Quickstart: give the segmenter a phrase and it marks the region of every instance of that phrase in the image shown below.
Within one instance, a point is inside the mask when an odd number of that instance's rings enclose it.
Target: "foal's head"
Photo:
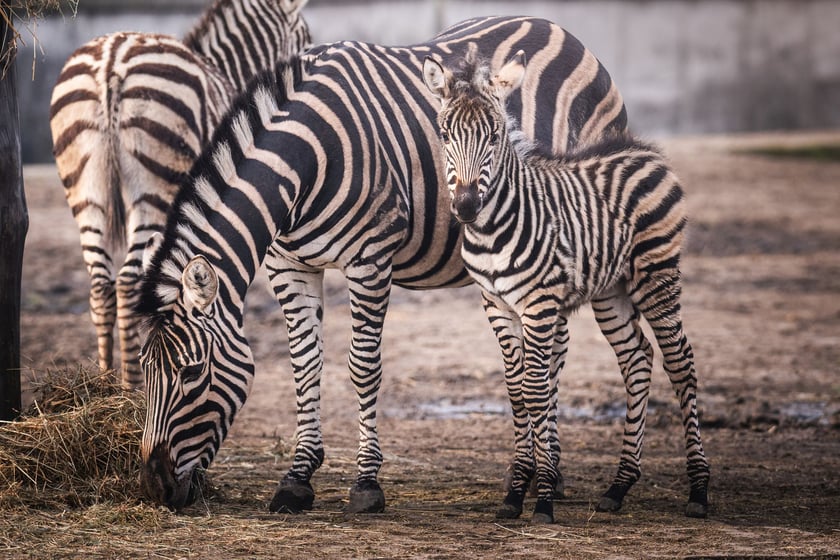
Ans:
[[[495,74],[491,75],[489,67],[476,61],[475,50],[471,48],[459,69],[454,71],[443,66],[431,57],[425,59],[423,70],[424,81],[430,90],[441,102],[438,120],[446,164],[446,178],[452,202],[451,209],[454,216],[462,223],[474,222],[482,208],[503,149],[508,141],[506,101],[508,95],[521,84],[525,71],[524,52],[520,51]]]

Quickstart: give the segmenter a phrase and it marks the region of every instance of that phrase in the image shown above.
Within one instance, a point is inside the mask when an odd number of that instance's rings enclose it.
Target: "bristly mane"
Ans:
[[[452,70],[453,74],[453,89],[452,96],[469,96],[469,98],[483,97],[483,93],[486,89],[491,79],[491,72],[489,63],[476,55],[475,51],[468,51],[458,67]],[[514,149],[521,157],[525,157],[536,149],[536,144],[526,136],[519,126],[517,121],[507,109],[504,113],[509,139]]]
[[[209,8],[205,10],[199,20],[182,39],[183,43],[194,52],[201,52],[200,40],[207,34],[211,21],[227,7],[231,5],[234,0],[215,0]]]
[[[179,226],[190,226],[197,215],[205,216],[207,205],[200,190],[214,189],[216,196],[222,197],[228,186],[221,176],[219,166],[236,165],[244,159],[237,140],[244,126],[252,130],[261,128],[288,99],[289,91],[300,84],[307,63],[297,57],[287,61],[281,61],[272,69],[263,71],[250,81],[245,92],[236,98],[190,171],[186,180],[182,185],[169,211],[161,245],[152,256],[141,282],[141,294],[134,311],[148,320],[152,320],[176,300],[180,290],[180,274],[193,255],[185,255],[176,244]]]
[[[644,141],[635,136],[628,131],[617,131],[607,133],[594,143],[580,146],[565,154],[556,154],[552,157],[568,163],[572,163],[595,158],[608,156],[629,151],[652,152],[663,155],[661,149],[655,145]]]

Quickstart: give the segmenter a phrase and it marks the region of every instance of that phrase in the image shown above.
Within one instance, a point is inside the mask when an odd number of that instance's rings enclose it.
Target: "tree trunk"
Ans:
[[[23,187],[19,119],[16,91],[15,65],[11,56],[4,73],[0,70],[0,420],[13,420],[18,416],[21,408],[20,333],[21,280],[24,243],[28,225],[28,218]],[[11,12],[6,8],[0,8],[7,11],[0,16],[0,51],[16,48],[8,43],[13,40],[13,31],[6,22],[11,21]]]

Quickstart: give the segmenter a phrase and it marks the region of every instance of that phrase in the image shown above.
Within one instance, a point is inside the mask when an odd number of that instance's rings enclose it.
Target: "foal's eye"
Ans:
[[[184,383],[188,383],[196,381],[203,373],[204,365],[203,363],[198,363],[185,366],[180,369],[179,374],[181,378]]]
[[[442,142],[446,144],[448,144],[450,140],[450,137],[447,131],[441,130],[440,133],[440,137]]]
[[[497,132],[493,132],[490,137],[489,140],[490,145],[496,146],[495,145],[497,144],[499,140],[499,136]]]

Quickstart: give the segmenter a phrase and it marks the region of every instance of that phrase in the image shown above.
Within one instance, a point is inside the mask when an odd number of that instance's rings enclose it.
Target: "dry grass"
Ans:
[[[38,45],[38,39],[31,22],[38,20],[49,13],[59,12],[64,13],[65,8],[75,17],[80,0],[0,0],[0,29],[11,31],[10,35],[0,34],[0,79],[4,78],[7,69],[14,59],[17,51],[18,44],[25,44],[25,40],[18,28],[21,25],[27,30],[34,44]]]
[[[141,394],[123,392],[111,376],[95,374],[81,369],[48,374],[36,389],[37,398],[33,408],[18,421],[0,425],[0,504],[82,506],[108,501],[135,503],[139,500],[138,478],[140,463],[140,442],[146,405]]]

